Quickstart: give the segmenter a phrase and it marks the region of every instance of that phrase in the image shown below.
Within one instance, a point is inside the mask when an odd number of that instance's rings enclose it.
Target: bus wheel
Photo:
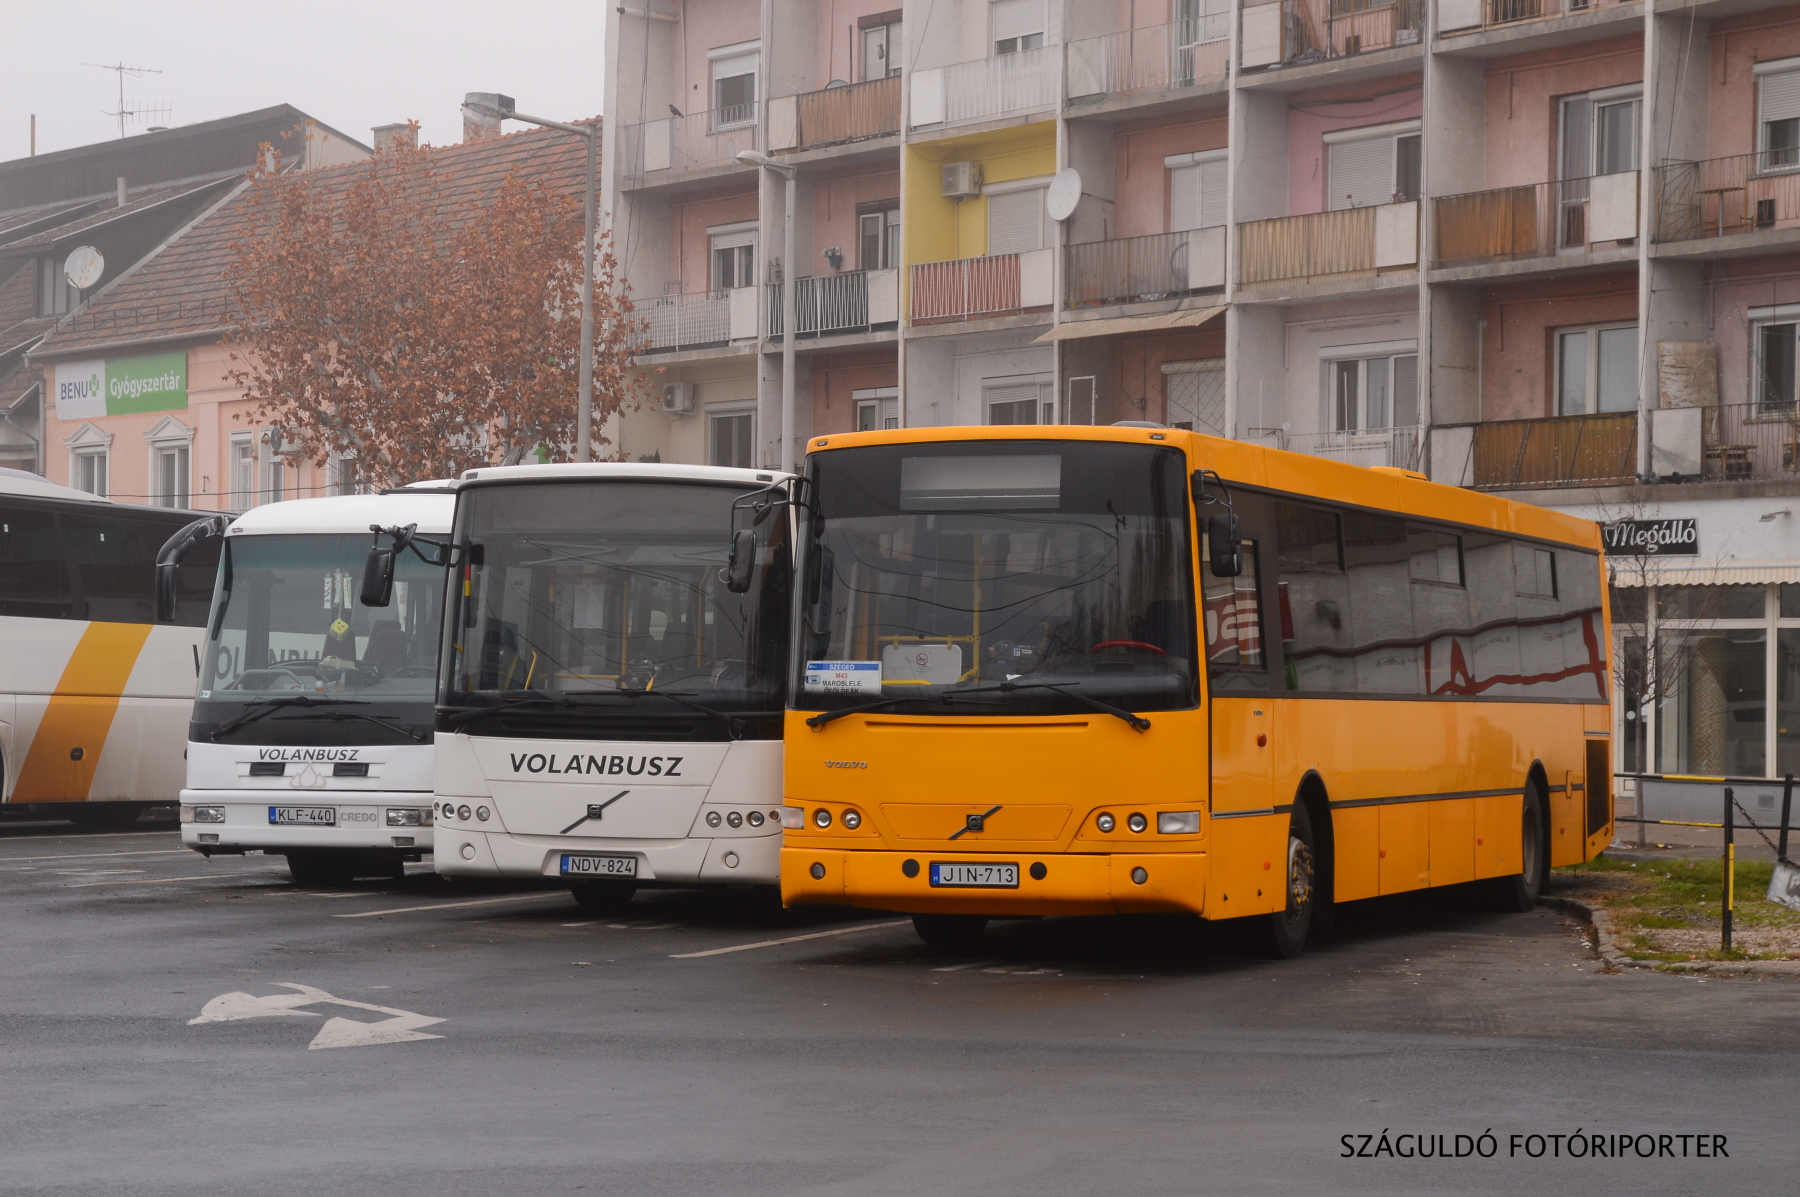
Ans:
[[[1261,927],[1257,945],[1261,955],[1274,959],[1287,959],[1298,955],[1304,946],[1312,923],[1315,906],[1315,863],[1313,851],[1314,838],[1309,815],[1304,804],[1296,802],[1291,813],[1286,866],[1286,908],[1260,918]]]
[[[605,914],[624,914],[628,908],[636,888],[633,883],[617,881],[583,881],[570,883],[570,892],[577,902],[584,907]]]
[[[308,888],[338,888],[350,885],[354,880],[357,870],[355,860],[331,854],[289,853],[286,858],[291,878],[296,885]]]
[[[1525,789],[1521,820],[1521,873],[1488,881],[1493,909],[1504,912],[1517,913],[1533,910],[1546,882],[1548,870],[1546,802],[1537,782],[1528,782]]]
[[[946,950],[968,950],[978,945],[983,938],[988,920],[987,916],[944,914],[933,915],[915,914],[912,918],[916,933],[927,945]]]

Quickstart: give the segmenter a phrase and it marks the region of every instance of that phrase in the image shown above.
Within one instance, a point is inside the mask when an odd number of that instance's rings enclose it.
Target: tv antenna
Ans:
[[[123,92],[123,81],[127,73],[136,79],[152,73],[164,73],[159,69],[128,66],[121,62],[114,64],[102,64],[88,63],[84,65],[115,72],[118,82],[118,110],[102,114],[118,118],[121,139],[125,136],[125,127],[128,119],[166,119],[169,109],[167,104],[137,108],[127,108]]]

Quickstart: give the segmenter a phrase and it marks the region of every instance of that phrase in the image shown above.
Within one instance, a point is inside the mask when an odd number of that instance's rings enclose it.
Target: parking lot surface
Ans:
[[[1553,910],[1497,916],[1445,892],[1342,907],[1337,935],[1288,962],[1236,955],[1229,937],[1177,918],[1065,919],[995,923],[979,953],[952,957],[922,945],[902,916],[820,909],[784,911],[754,891],[645,890],[622,917],[584,911],[561,889],[448,883],[415,865],[404,880],[330,892],[296,889],[279,857],[198,858],[167,828],[87,835],[50,823],[0,825],[0,1090],[9,1096],[0,1129],[0,1193],[277,1193],[942,1194],[1447,1193],[1782,1191],[1791,1184],[1800,984],[1785,978],[1703,978],[1601,970],[1579,925]],[[1727,1135],[1729,1158],[1610,1156],[1528,1155],[1510,1136]],[[1479,1136],[1491,1130],[1495,1155],[1379,1155],[1380,1135]]]

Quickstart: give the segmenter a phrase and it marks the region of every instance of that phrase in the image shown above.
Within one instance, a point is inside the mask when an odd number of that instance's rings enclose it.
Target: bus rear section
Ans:
[[[379,495],[298,500],[258,507],[236,518],[226,531],[188,745],[187,787],[181,791],[182,843],[207,856],[255,851],[285,856],[295,881],[308,885],[338,885],[360,876],[397,876],[432,851],[433,701],[447,574],[441,555],[455,505],[450,485],[438,482]],[[395,550],[397,533],[410,543],[395,553],[390,592],[384,605],[364,603],[364,575],[373,545]]]
[[[129,824],[149,805],[176,803],[184,776],[181,752],[217,551],[216,545],[195,554],[176,576],[175,602],[166,622],[155,615],[155,558],[163,543],[199,513],[115,503],[13,471],[0,471],[0,799],[11,805],[93,826]]]
[[[1607,775],[1606,623],[1597,529],[1583,521],[1406,477],[1164,429],[1060,428],[923,429],[815,439],[808,454],[809,506],[801,513],[781,886],[787,904],[832,903],[909,912],[930,942],[970,943],[990,917],[1171,911],[1236,921],[1273,955],[1292,955],[1332,902],[1476,881],[1503,907],[1529,905],[1550,865],[1592,857],[1611,839]]]
[[[437,782],[438,872],[455,876],[551,877],[567,881],[578,900],[599,909],[621,909],[640,885],[775,886],[779,875],[781,754],[791,568],[781,475],[734,469],[658,465],[586,464],[479,469],[460,483],[454,540],[459,563],[439,697]],[[760,492],[770,499],[742,592],[731,589],[727,553],[734,502]]]

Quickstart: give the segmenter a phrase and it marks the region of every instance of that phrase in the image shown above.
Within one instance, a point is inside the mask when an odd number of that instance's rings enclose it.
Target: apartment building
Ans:
[[[882,426],[1153,420],[1520,497],[1598,519],[1613,529],[1621,653],[1652,652],[1656,681],[1619,700],[1621,768],[1763,777],[1800,769],[1800,6],[1745,0],[953,0],[644,0],[609,17],[605,199],[624,272],[651,324],[644,364],[665,399],[616,429],[627,455],[767,467],[783,461],[783,349],[793,356],[790,456],[815,434]],[[792,347],[780,317],[787,285],[796,288]],[[784,260],[789,174],[795,250]]]

